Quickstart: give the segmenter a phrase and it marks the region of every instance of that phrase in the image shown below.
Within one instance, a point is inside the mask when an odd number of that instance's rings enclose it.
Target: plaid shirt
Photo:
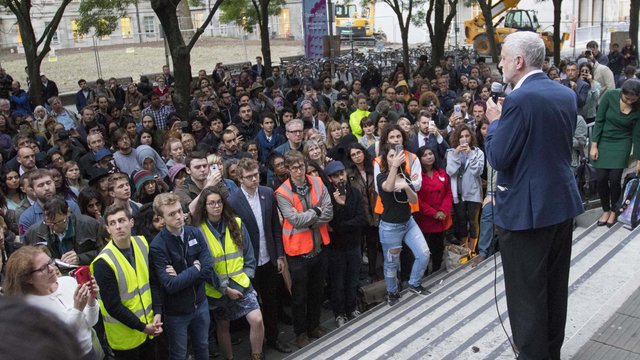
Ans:
[[[142,115],[150,114],[154,117],[157,128],[161,130],[165,130],[167,125],[167,119],[169,114],[176,111],[174,107],[169,105],[160,105],[160,108],[156,110],[151,105],[142,111]]]

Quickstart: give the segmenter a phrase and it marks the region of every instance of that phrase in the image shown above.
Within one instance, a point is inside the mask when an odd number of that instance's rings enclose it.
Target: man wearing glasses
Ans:
[[[45,219],[44,212],[45,203],[52,199],[55,194],[55,186],[50,171],[46,169],[35,169],[30,171],[24,176],[28,176],[30,185],[37,200],[19,216],[19,236],[24,239],[25,234],[31,227],[39,225]],[[81,214],[80,210],[77,204],[73,201],[66,200],[66,202],[71,210],[76,214]]]
[[[97,237],[98,239],[99,223],[94,218],[78,213],[73,213],[65,200],[60,197],[53,197],[44,204],[44,221],[29,228],[24,237],[25,243],[29,245],[35,245],[39,243],[45,243],[52,257],[70,265],[89,265],[98,254]],[[64,274],[72,269],[62,266],[61,270]]]
[[[288,141],[276,148],[275,152],[285,155],[291,150],[296,150],[301,151],[303,144],[303,134],[304,124],[302,120],[298,119],[293,119],[286,124],[286,137]]]
[[[241,190],[230,195],[228,200],[230,205],[246,227],[250,237],[257,263],[253,285],[262,300],[262,306],[266,341],[269,346],[282,353],[288,353],[292,351],[288,345],[278,339],[278,328],[277,328],[279,309],[281,305],[278,297],[279,289],[283,286],[282,273],[285,267],[284,252],[282,241],[282,228],[279,220],[274,193],[269,187],[259,186],[260,180],[259,163],[252,159],[245,158],[240,160],[237,167],[240,176]]]
[[[309,344],[309,338],[319,338],[326,334],[326,330],[319,326],[319,321],[323,296],[323,282],[326,271],[326,257],[323,248],[330,243],[327,223],[333,218],[333,209],[329,193],[320,178],[306,175],[306,168],[303,155],[298,151],[290,151],[285,157],[285,165],[290,171],[290,178],[283,183],[275,192],[279,208],[284,218],[282,226],[283,230],[282,238],[284,250],[287,256],[292,283],[292,305],[294,329],[296,336],[296,345],[301,348]]]

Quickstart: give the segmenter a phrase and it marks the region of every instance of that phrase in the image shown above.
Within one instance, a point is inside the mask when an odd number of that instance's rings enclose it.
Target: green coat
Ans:
[[[598,108],[595,122],[591,139],[598,144],[598,160],[593,161],[594,168],[609,169],[623,169],[628,167],[632,144],[634,144],[634,155],[635,159],[640,159],[640,128],[639,124],[640,114],[640,110],[636,107],[628,114],[623,114],[620,110],[620,102],[621,90],[617,89],[608,91],[603,95]]]

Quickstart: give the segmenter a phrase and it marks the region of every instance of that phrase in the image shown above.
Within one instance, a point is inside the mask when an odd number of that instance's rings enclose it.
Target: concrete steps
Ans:
[[[498,317],[498,311],[507,332],[510,336],[500,254],[475,267],[465,266],[451,273],[443,273],[428,279],[426,285],[433,293],[425,297],[405,292],[399,304],[393,307],[382,304],[367,312],[363,316],[291,355],[290,359],[514,359],[509,342]],[[595,332],[640,285],[640,271],[637,258],[640,253],[640,227],[632,232],[617,224],[611,228],[591,226],[577,228],[574,233],[570,281],[569,309],[563,358],[572,358]]]

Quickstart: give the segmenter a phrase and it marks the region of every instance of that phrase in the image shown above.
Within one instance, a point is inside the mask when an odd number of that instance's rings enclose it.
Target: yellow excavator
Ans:
[[[386,34],[380,30],[375,30],[375,0],[370,0],[368,4],[361,6],[358,0],[358,5],[350,3],[335,4],[334,7],[336,34],[340,36],[343,41],[353,41],[356,45],[374,46],[377,41],[386,41]],[[361,7],[361,11],[358,11],[358,7]]]
[[[541,31],[539,23],[536,14],[535,10],[528,10],[514,9],[521,0],[501,0],[496,2],[492,5],[491,12],[494,28],[494,32],[496,43],[499,49],[508,34],[518,31],[529,31],[538,32],[545,44],[546,50],[548,56],[553,56],[553,32]],[[484,17],[481,12],[480,14],[464,23],[466,42],[473,45],[478,54],[486,56],[491,55],[489,40],[485,27],[486,23]],[[562,45],[569,37],[569,33],[563,33],[560,40]]]

